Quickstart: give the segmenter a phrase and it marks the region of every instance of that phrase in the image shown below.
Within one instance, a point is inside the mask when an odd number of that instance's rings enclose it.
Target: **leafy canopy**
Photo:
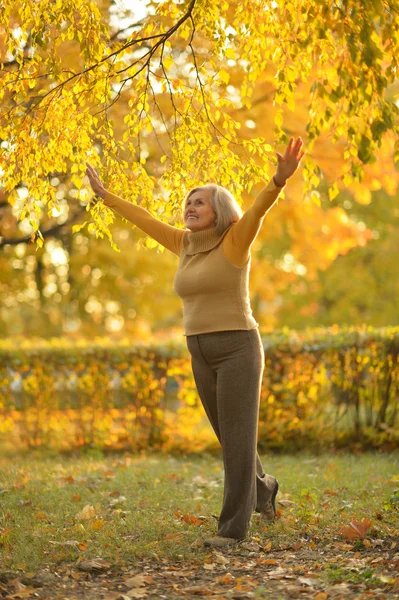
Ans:
[[[201,183],[216,181],[239,196],[256,182],[269,179],[269,165],[275,162],[274,145],[287,141],[284,125],[287,111],[294,111],[297,86],[306,81],[310,86],[307,132],[307,155],[304,168],[305,192],[310,194],[320,181],[320,168],[312,157],[313,143],[325,135],[333,144],[345,142],[344,157],[348,167],[342,178],[344,186],[363,179],[364,165],[373,161],[385,135],[398,134],[398,108],[395,102],[397,63],[399,52],[399,2],[395,0],[307,0],[242,0],[238,2],[199,0],[149,2],[147,18],[119,31],[110,23],[108,3],[83,0],[3,0],[0,16],[1,107],[0,112],[1,161],[0,174],[10,203],[17,206],[19,219],[27,219],[40,246],[40,219],[46,209],[50,215],[60,202],[51,178],[68,172],[76,198],[86,202],[89,194],[83,180],[87,159],[101,169],[107,186],[122,196],[137,198],[167,219],[175,213],[186,190]],[[270,65],[275,73],[275,139],[246,139],[240,131],[241,123],[233,115],[235,109],[251,106],[255,84]],[[116,250],[109,227],[113,220],[112,212],[100,203],[86,207],[93,217],[88,229],[101,237],[106,234]],[[160,166],[148,168],[148,140],[155,137],[161,150]],[[18,190],[21,185],[28,187],[28,196],[22,200]],[[329,197],[333,198],[339,190],[335,184]],[[395,158],[399,158],[399,145],[396,141]],[[115,125],[123,114],[123,127]],[[232,75],[239,85],[229,85]]]

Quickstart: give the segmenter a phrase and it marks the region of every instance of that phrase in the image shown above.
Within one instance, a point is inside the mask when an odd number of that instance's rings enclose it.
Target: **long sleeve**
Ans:
[[[163,246],[179,256],[184,233],[184,230],[172,226],[162,222],[154,217],[145,209],[123,199],[107,191],[104,200],[104,204],[116,212],[121,216],[131,222]]]
[[[251,207],[247,210],[239,221],[234,224],[226,235],[223,245],[223,249],[226,256],[235,266],[243,266],[248,259],[250,248],[258,233],[262,224],[265,215],[277,199],[283,188],[277,187],[272,179],[266,187],[259,193]]]

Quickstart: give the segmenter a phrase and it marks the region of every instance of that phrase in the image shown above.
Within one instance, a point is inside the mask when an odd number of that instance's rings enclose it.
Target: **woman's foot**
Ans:
[[[268,487],[270,486],[272,490],[270,497],[266,503],[259,512],[261,517],[264,521],[271,522],[275,520],[276,514],[276,496],[278,492],[279,486],[277,479],[271,476],[267,475],[267,479]]]
[[[231,546],[238,544],[241,540],[234,538],[225,537],[217,536],[213,536],[215,537],[205,539],[204,542],[204,546],[206,546],[220,548],[224,547]]]

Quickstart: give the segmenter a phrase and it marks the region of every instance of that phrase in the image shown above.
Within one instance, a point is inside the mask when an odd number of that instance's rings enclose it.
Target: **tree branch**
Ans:
[[[191,15],[196,2],[196,0],[191,0],[186,13],[181,17],[177,23],[166,32],[142,38],[131,40],[115,51],[110,53],[102,59],[89,67],[72,75],[72,76],[57,85],[42,96],[39,99],[33,106],[29,107],[28,113],[38,106],[47,96],[56,92],[60,88],[66,85],[75,79],[88,73],[97,68],[105,62],[132,46],[136,44],[154,39],[162,38],[149,50],[150,59],[160,45],[165,43],[178,29]],[[139,72],[148,65],[148,59],[147,61]],[[121,72],[126,69],[121,70],[116,73]]]
[[[143,19],[124,28],[120,29],[117,31],[111,36],[110,35],[110,40],[113,41],[117,38],[118,35],[128,30],[136,27],[140,27],[146,21],[147,17]]]

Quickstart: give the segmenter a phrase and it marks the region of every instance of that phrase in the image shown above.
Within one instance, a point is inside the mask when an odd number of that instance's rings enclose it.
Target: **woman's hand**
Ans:
[[[89,182],[95,194],[101,197],[101,198],[105,198],[106,190],[98,175],[95,170],[90,164],[86,163],[87,168],[86,170],[86,174],[89,180]]]
[[[283,187],[286,183],[287,179],[292,176],[297,169],[304,154],[301,150],[303,143],[302,139],[299,136],[295,142],[293,136],[289,142],[284,155],[277,153],[278,164],[277,171],[274,177],[274,182],[277,187]]]

